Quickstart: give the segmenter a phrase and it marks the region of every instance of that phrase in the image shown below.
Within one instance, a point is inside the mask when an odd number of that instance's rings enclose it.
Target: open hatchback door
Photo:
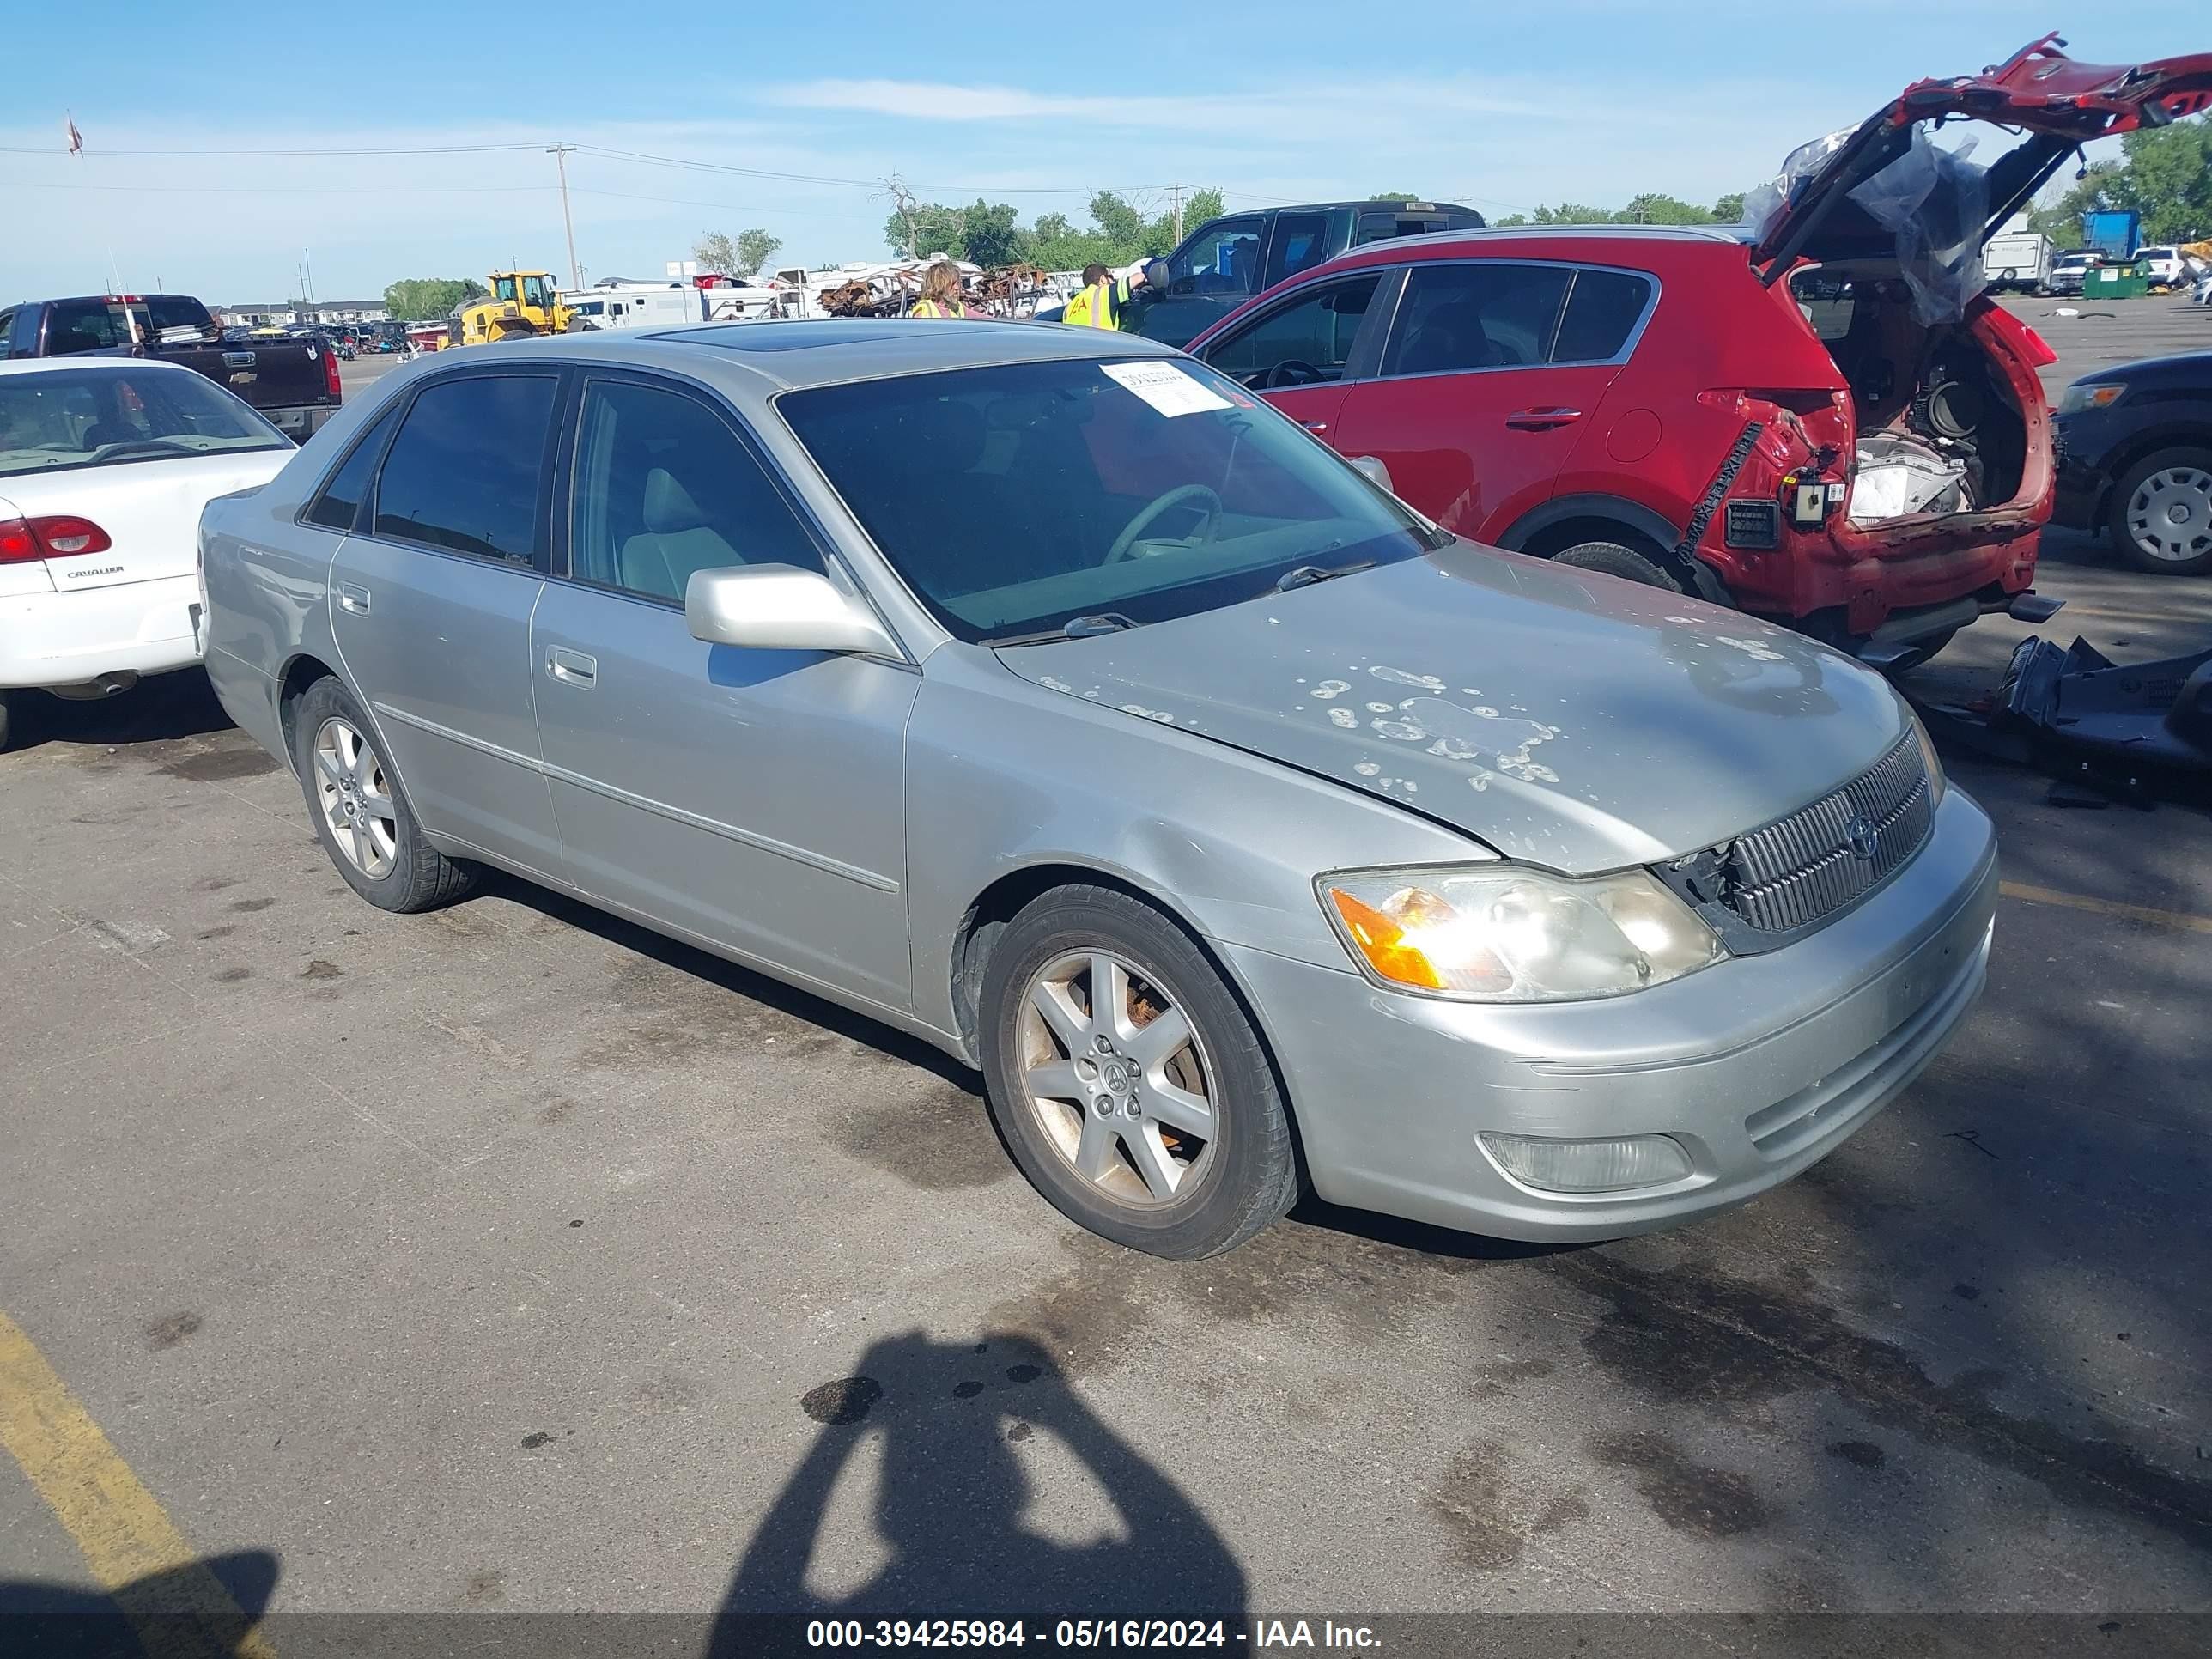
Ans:
[[[2000,156],[1988,169],[1985,240],[2009,221],[2084,143],[2212,110],[2212,53],[2192,54],[2128,66],[2081,64],[2064,55],[2062,39],[2051,33],[1980,75],[1920,81],[1857,128],[1805,146],[1790,158],[1778,183],[1779,198],[1757,226],[1750,258],[1770,288],[1802,259],[1826,262],[1868,258],[1893,246],[1893,234],[1851,198],[1851,192],[1906,153],[1921,121],[1977,120],[2026,135],[2026,141]]]

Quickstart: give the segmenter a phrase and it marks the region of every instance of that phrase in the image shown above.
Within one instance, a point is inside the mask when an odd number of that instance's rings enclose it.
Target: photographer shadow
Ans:
[[[803,1405],[823,1427],[750,1540],[718,1616],[708,1651],[717,1659],[768,1651],[768,1615],[787,1633],[793,1618],[874,1620],[1115,1618],[1221,1619],[1241,1629],[1246,1592],[1244,1575],[1228,1545],[1176,1484],[1103,1423],[1071,1388],[1049,1354],[1025,1337],[998,1335],[972,1343],[939,1343],[917,1332],[876,1342],[851,1376],[811,1391]],[[823,1529],[839,1475],[871,1440],[881,1457],[872,1513],[878,1569],[849,1593],[819,1595],[806,1584],[811,1562],[831,1579],[854,1540]],[[1096,1482],[1118,1516],[1113,1535],[1073,1543],[1054,1535],[1071,1456]],[[1172,1401],[1160,1407],[1163,1432],[1174,1433]]]

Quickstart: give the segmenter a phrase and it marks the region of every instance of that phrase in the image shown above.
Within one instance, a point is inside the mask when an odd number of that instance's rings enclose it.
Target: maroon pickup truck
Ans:
[[[198,299],[185,295],[122,295],[27,301],[0,311],[0,359],[85,354],[143,354],[200,372],[252,405],[296,441],[303,441],[341,407],[342,394],[336,358],[316,341],[269,337],[225,343],[221,326]]]

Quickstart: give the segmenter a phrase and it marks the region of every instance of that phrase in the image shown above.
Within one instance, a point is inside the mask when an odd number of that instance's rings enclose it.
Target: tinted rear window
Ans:
[[[1652,285],[1649,278],[1626,272],[1587,269],[1578,270],[1552,356],[1555,363],[1603,362],[1619,355],[1649,302]]]
[[[417,395],[393,441],[378,479],[374,533],[469,554],[528,561],[533,557],[540,482],[556,383],[551,376],[473,375],[433,384]]]

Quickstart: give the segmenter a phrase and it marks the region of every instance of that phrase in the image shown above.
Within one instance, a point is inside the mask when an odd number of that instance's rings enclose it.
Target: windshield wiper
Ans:
[[[1091,637],[1127,630],[1139,626],[1133,619],[1119,613],[1084,614],[1069,619],[1059,628],[1025,634],[985,637],[980,643],[993,647],[1021,646]]]
[[[1324,567],[1310,564],[1300,565],[1285,573],[1275,583],[1275,592],[1286,592],[1308,586],[1356,573],[1374,567],[1376,561],[1370,558],[1351,562],[1340,566]]]
[[[114,460],[140,458],[149,455],[187,455],[198,453],[186,446],[161,439],[152,439],[125,441],[104,447],[91,465],[104,465]]]

